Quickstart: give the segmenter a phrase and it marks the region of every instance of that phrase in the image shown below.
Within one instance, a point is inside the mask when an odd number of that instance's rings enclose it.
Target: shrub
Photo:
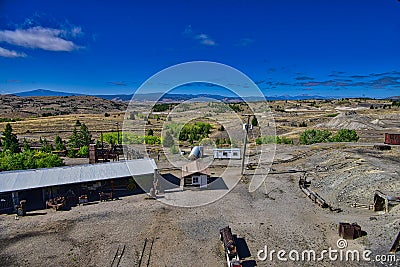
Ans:
[[[313,144],[316,143],[329,142],[330,140],[331,134],[329,131],[325,130],[320,130],[311,129],[304,131],[300,136],[300,144],[307,145]]]
[[[161,138],[157,136],[145,136],[144,139],[145,144],[153,145],[160,144],[161,144]]]
[[[67,155],[69,158],[73,158],[77,157],[77,150],[75,149],[69,149],[67,153]]]
[[[257,138],[256,139],[256,143],[257,145],[266,144],[292,144],[294,143],[293,140],[286,137],[272,136],[265,136]]]
[[[326,117],[335,117],[339,114],[337,113],[333,113],[331,114],[327,114]]]
[[[343,129],[342,129],[338,131],[338,133],[331,139],[335,142],[356,142],[359,140],[359,136],[357,134],[355,130]]]
[[[179,148],[176,146],[174,145],[170,147],[170,152],[173,154],[178,154],[179,152]]]
[[[337,134],[334,136],[332,136],[332,133],[326,130],[317,130],[313,129],[311,130],[307,130],[300,135],[300,144],[308,145],[316,143],[329,142],[355,142],[359,140],[359,138],[355,130],[343,129],[339,130]]]
[[[80,147],[77,153],[77,156],[80,157],[84,158],[89,156],[89,150],[88,146],[83,146],[81,147]]]
[[[299,127],[307,127],[307,123],[304,121],[303,121],[299,123],[298,126]]]
[[[286,137],[281,137],[281,139],[278,135],[277,140],[277,144],[294,144],[293,140]],[[279,143],[278,141],[279,139]]]

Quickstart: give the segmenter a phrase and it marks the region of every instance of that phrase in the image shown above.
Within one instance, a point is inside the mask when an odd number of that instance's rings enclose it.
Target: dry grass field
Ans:
[[[325,260],[321,262],[265,261],[257,260],[257,252],[266,245],[269,249],[302,250],[313,249],[317,251],[335,247],[338,239],[337,226],[339,222],[357,222],[367,234],[355,240],[348,240],[348,249],[371,250],[374,256],[378,254],[387,254],[400,228],[400,205],[394,207],[387,213],[351,207],[353,203],[372,204],[375,189],[397,197],[400,190],[399,168],[400,146],[393,146],[391,151],[378,151],[373,148],[373,144],[382,144],[384,132],[400,133],[400,109],[395,107],[382,107],[391,103],[381,100],[350,100],[326,101],[276,101],[269,103],[275,122],[277,135],[293,139],[294,145],[277,145],[276,153],[265,183],[254,193],[248,193],[249,176],[253,173],[249,169],[234,189],[220,200],[205,206],[194,208],[178,208],[145,198],[144,194],[132,195],[108,202],[94,202],[90,205],[75,207],[68,211],[43,210],[29,212],[28,216],[15,220],[13,215],[0,215],[0,266],[109,266],[118,247],[125,244],[126,250],[119,266],[137,266],[142,251],[145,238],[154,238],[154,247],[148,266],[226,266],[218,231],[223,227],[229,225],[238,237],[244,240],[249,252],[245,258],[244,266],[399,266],[399,262],[345,262]],[[96,139],[100,131],[115,131],[117,122],[121,128],[125,115],[123,110],[110,110],[34,118],[25,117],[20,121],[11,123],[19,138],[38,139],[41,135],[52,141],[56,133],[67,139],[76,120],[86,123]],[[361,138],[357,143],[328,143],[308,145],[299,145],[298,138],[302,131],[312,128],[329,130],[335,132],[343,128],[354,129]],[[299,188],[298,182],[304,171],[311,184],[310,188],[321,196],[333,207],[340,208],[342,212],[333,212],[315,205]],[[150,126],[158,135],[167,118],[165,113],[154,113],[150,118]],[[170,165],[163,156],[156,162],[162,174],[170,174]],[[190,110],[190,114],[207,118],[207,109],[199,104],[198,108]],[[136,109],[139,114],[147,115],[150,103],[138,103]],[[252,142],[248,152],[251,156],[248,162],[256,161],[256,146]],[[224,161],[217,161],[212,171],[218,173],[224,166]],[[217,137],[219,133],[215,122],[211,137]],[[253,142],[260,132],[249,135]],[[258,103],[260,108],[266,103]],[[144,120],[138,116],[134,120]],[[180,170],[175,170],[177,176]]]

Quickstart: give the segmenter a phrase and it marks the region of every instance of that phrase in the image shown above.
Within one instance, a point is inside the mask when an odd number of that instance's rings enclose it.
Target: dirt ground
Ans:
[[[14,215],[0,215],[0,266],[110,266],[118,247],[126,246],[119,266],[138,266],[146,237],[150,241],[154,239],[150,260],[147,254],[148,266],[227,266],[219,237],[219,229],[228,225],[241,243],[239,253],[244,259],[244,266],[399,266],[400,262],[383,263],[373,262],[345,262],[324,260],[307,262],[278,261],[275,254],[273,261],[257,259],[257,252],[267,246],[268,250],[300,251],[314,249],[318,253],[325,249],[337,249],[337,223],[342,222],[358,223],[367,234],[355,240],[348,240],[348,249],[371,250],[373,254],[387,254],[400,228],[400,207],[395,205],[389,213],[377,213],[370,210],[351,208],[353,201],[369,204],[373,203],[373,191],[377,189],[390,193],[399,193],[399,147],[394,147],[393,151],[381,152],[374,151],[371,145],[353,144],[340,145],[334,144],[319,147],[278,145],[274,164],[264,186],[252,194],[248,192],[248,184],[245,178],[225,197],[209,205],[193,208],[181,208],[166,205],[158,201],[146,199],[144,194],[134,195],[107,202],[94,202],[89,205],[74,207],[68,211],[38,210],[16,220]],[[338,213],[323,209],[313,203],[299,190],[298,181],[302,173],[289,172],[293,170],[306,170],[313,189],[334,206],[341,208],[343,212]]]

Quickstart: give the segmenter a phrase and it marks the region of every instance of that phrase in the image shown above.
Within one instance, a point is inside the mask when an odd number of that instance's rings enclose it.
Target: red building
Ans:
[[[393,145],[400,145],[400,134],[393,134],[385,133],[385,139],[384,143],[386,144]]]

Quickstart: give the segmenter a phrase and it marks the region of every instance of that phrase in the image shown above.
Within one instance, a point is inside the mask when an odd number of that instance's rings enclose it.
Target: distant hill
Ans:
[[[127,102],[116,101],[112,101],[92,96],[27,96],[23,97],[12,95],[0,95],[0,113],[2,118],[16,118],[39,117],[56,116],[60,115],[79,114],[104,114],[108,112],[124,112],[128,106]]]
[[[135,95],[135,100],[140,101],[155,101],[161,98],[161,101],[170,102],[177,102],[189,100],[193,98],[210,98],[226,102],[236,102],[245,100],[248,101],[255,101],[264,100],[259,97],[245,97],[242,99],[241,97],[232,97],[219,95],[207,94],[166,94],[161,97],[161,93],[150,93],[148,94],[139,94]],[[47,96],[83,96],[83,94],[64,92],[50,90],[44,89],[38,89],[34,90],[16,93],[12,94],[14,95],[22,97]],[[287,95],[281,95],[279,96],[265,96],[265,99],[272,101],[277,100],[309,100],[313,99],[317,100],[334,99],[345,98],[342,96],[328,97],[316,95],[299,95],[295,96]],[[108,100],[128,102],[133,98],[133,94],[113,94],[109,95],[103,94],[97,94],[95,95],[89,95]],[[400,99],[400,96],[391,96],[384,99]]]
[[[34,90],[16,93],[12,94],[18,96],[23,97],[42,96],[78,96],[83,94],[72,93],[55,91],[44,89],[38,89]]]
[[[184,101],[189,100],[195,98],[210,98],[222,101],[231,102],[243,101],[242,97],[231,97],[219,95],[211,94],[166,94],[160,97],[162,93],[150,93],[148,94],[139,94],[135,95],[135,100],[140,101],[154,101],[159,99],[161,97],[161,100],[166,102],[175,101]],[[42,89],[34,90],[16,93],[12,94],[21,97],[49,96],[83,96],[83,94],[64,92]],[[292,100],[315,99],[326,99],[326,97],[318,96],[315,95],[313,96],[302,95],[298,96],[290,96],[278,96],[266,97],[267,100]],[[130,101],[134,94],[122,94],[102,95],[98,95],[89,95],[101,98],[116,101]],[[260,97],[244,97],[244,100],[253,101],[262,100]]]

